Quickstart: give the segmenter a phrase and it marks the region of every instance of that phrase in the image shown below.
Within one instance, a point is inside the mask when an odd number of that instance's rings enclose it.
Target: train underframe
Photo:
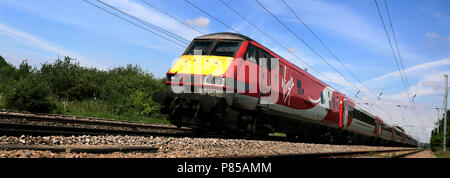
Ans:
[[[216,93],[212,94],[204,93],[179,93],[175,94],[170,92],[168,93],[157,93],[153,98],[164,106],[161,112],[168,115],[168,120],[173,124],[178,127],[186,126],[192,128],[196,134],[200,135],[209,134],[218,134],[230,136],[250,136],[261,137],[268,136],[269,133],[278,132],[285,133],[288,140],[292,140],[310,143],[352,144],[398,146],[408,146],[401,143],[390,140],[381,139],[378,137],[355,133],[341,128],[332,127],[325,125],[303,121],[293,120],[275,115],[271,114],[262,108],[258,108],[254,110],[244,110],[233,106],[232,101],[234,93]]]

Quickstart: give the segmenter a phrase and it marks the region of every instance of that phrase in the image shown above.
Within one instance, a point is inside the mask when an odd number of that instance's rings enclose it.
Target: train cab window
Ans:
[[[271,55],[271,54],[264,50],[259,48],[259,53],[258,57],[259,57],[260,64],[263,64],[264,67],[270,70],[272,70],[273,69],[271,65],[271,60],[275,57]]]
[[[301,80],[298,80],[297,78],[297,88],[298,94],[302,94],[301,84]]]
[[[209,49],[212,43],[212,41],[194,41],[194,42],[189,49],[185,54],[186,55],[195,55],[193,54],[207,55]]]
[[[235,42],[229,41],[219,41],[215,46],[210,55],[219,56],[235,57],[234,56],[239,47],[240,42],[233,41]]]
[[[257,48],[253,45],[249,44],[247,48],[247,50],[244,57],[245,57],[245,60],[255,63],[257,63],[256,60],[257,55],[256,51],[257,53]]]

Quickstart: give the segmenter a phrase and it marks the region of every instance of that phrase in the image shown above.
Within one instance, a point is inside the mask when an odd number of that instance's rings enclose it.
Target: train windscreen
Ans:
[[[210,55],[217,56],[234,57],[235,54],[239,48],[241,43],[240,41],[221,41],[219,40],[211,41],[195,40],[190,47],[186,52],[185,55]]]
[[[214,48],[210,55],[218,56],[222,56],[233,57],[236,51],[238,50],[240,42],[229,42],[224,41],[220,42],[217,42],[217,43]]]
[[[212,41],[194,41],[190,48],[186,53],[186,55],[195,55],[193,54],[200,55],[207,55],[208,50],[211,45],[214,42]]]

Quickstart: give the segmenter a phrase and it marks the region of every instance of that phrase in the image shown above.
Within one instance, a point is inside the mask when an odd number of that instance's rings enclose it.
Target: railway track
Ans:
[[[21,112],[0,109],[0,135],[9,135],[13,136],[28,135],[64,135],[68,136],[73,135],[104,135],[108,134],[115,135],[136,135],[171,136],[178,137],[183,136],[203,138],[241,139],[250,140],[280,141],[285,142],[300,142],[299,140],[295,140],[284,137],[271,135],[263,137],[259,136],[228,135],[224,134],[208,133],[209,134],[198,135],[192,131],[192,129],[184,127],[180,128],[173,126],[159,125],[120,121],[100,118],[72,116],[70,116],[55,114],[33,113],[21,111]]]
[[[274,159],[297,158],[301,158],[305,159],[310,158],[405,158],[406,156],[418,153],[425,150],[421,149],[409,148],[411,149],[397,149],[379,150],[357,151],[334,152],[311,153],[286,154],[272,155],[266,155],[246,157],[241,158],[267,158]]]
[[[113,135],[137,135],[144,136],[148,135],[159,136],[168,136],[181,137],[185,136],[189,137],[208,138],[236,139],[255,140],[277,141],[298,142],[298,141],[287,139],[285,137],[275,136],[260,137],[235,135],[213,134],[198,135],[193,132],[192,129],[184,127],[180,128],[173,126],[159,125],[120,121],[100,118],[86,117],[70,116],[55,114],[34,113],[26,112],[19,112],[0,109],[0,135],[20,136],[21,135],[63,135],[67,136],[76,135],[104,135],[108,134]]]
[[[9,145],[0,145],[0,150],[26,150],[41,151],[62,152],[71,153],[69,152],[76,153],[104,153],[121,152],[125,153],[126,152],[135,152],[156,153],[159,149],[154,147],[149,146],[137,145],[80,145],[60,145],[56,146],[42,145],[17,145],[11,144]]]
[[[426,150],[421,149],[417,149],[417,150],[401,154],[393,156],[392,158],[406,158],[407,156],[419,153],[424,151]]]
[[[118,121],[96,118],[86,117],[68,116],[52,114],[40,114],[21,112],[13,112],[5,110],[0,110],[0,135],[23,135],[21,134],[29,135],[104,135],[108,134],[115,135],[145,135],[168,136],[184,136],[192,134],[191,129],[187,128],[178,128],[174,126],[157,125],[132,122]]]

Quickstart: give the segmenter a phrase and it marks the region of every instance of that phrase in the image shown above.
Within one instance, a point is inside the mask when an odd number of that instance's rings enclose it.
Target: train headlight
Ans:
[[[178,83],[182,81],[182,75],[178,74],[167,74],[166,79],[167,81],[172,82],[178,82]]]
[[[204,82],[204,84],[213,85],[220,86],[224,86],[226,78],[218,77],[210,76],[206,76]]]

